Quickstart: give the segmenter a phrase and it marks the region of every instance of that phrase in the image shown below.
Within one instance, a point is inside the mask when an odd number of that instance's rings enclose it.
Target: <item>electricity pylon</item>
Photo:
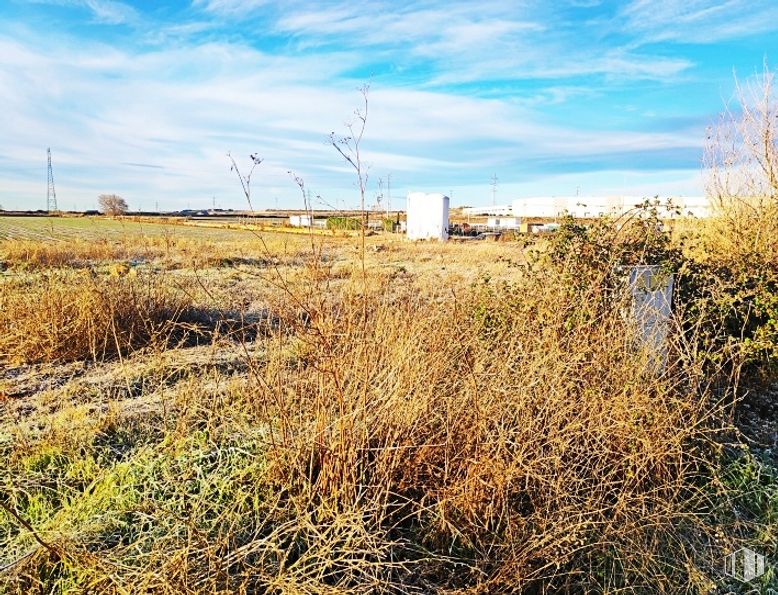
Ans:
[[[48,167],[48,175],[47,198],[47,211],[52,212],[58,211],[56,194],[53,175],[51,152],[50,148],[47,149]]]

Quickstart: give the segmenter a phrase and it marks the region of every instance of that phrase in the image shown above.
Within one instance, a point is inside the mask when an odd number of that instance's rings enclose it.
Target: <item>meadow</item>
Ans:
[[[0,580],[0,593],[362,593],[727,592],[744,586],[723,573],[723,556],[745,546],[767,556],[768,571],[748,585],[758,592],[778,588],[778,415],[775,404],[778,345],[778,251],[772,230],[734,228],[725,221],[681,220],[666,232],[650,207],[643,212],[585,226],[568,219],[556,235],[460,242],[409,242],[397,234],[288,234],[262,230],[201,228],[104,218],[0,218]],[[667,364],[659,370],[650,348],[638,341],[620,266],[655,264],[675,273],[677,287]]]

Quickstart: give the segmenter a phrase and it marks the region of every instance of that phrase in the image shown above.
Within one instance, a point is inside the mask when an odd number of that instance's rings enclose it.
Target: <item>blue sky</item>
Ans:
[[[733,95],[734,75],[744,81],[760,70],[765,59],[778,61],[778,3],[774,0],[578,0],[493,2],[426,1],[413,3],[234,0],[121,1],[115,0],[0,0],[0,204],[5,208],[45,208],[47,146],[51,146],[60,208],[94,208],[98,193],[122,194],[133,209],[204,207],[245,208],[245,202],[226,156],[229,150],[244,165],[252,152],[266,159],[255,172],[254,207],[300,207],[300,194],[287,172],[295,171],[326,204],[352,206],[358,202],[352,173],[327,142],[329,132],[345,133],[344,124],[361,101],[357,88],[370,81],[368,124],[362,150],[370,169],[368,199],[377,194],[377,181],[390,175],[395,207],[411,189],[452,193],[453,204],[491,204],[491,175],[498,175],[497,201],[505,203],[520,196],[565,194],[702,195],[701,151],[706,130]]]

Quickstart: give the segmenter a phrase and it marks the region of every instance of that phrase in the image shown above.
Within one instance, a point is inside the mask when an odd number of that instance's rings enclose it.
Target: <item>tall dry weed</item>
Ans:
[[[92,262],[107,261],[127,258],[128,252],[126,246],[106,241],[87,241],[73,238],[68,240],[49,241],[16,239],[11,241],[0,242],[0,257],[9,267],[24,269],[53,268],[87,264]]]
[[[98,276],[89,271],[69,271],[65,270],[5,279],[0,283],[0,360],[19,363],[60,362],[81,359],[99,360],[166,339],[189,302],[184,293],[167,284],[159,275],[151,274],[116,276]]]
[[[268,470],[301,513],[314,515],[321,524],[337,523],[346,515],[363,524],[379,546],[351,552],[379,568],[397,559],[435,584],[491,592],[546,584],[557,588],[614,589],[645,581],[657,588],[668,588],[675,581],[688,579],[686,554],[703,566],[705,554],[682,552],[672,546],[687,524],[697,525],[689,504],[701,496],[695,485],[704,471],[719,413],[704,385],[692,381],[680,361],[658,377],[652,355],[641,349],[618,298],[594,287],[575,295],[552,278],[531,276],[514,286],[432,291],[431,300],[412,287],[397,300],[383,292],[348,294],[332,309],[318,311],[296,337],[292,366],[287,350],[271,346],[267,363],[256,371],[256,398],[269,433]],[[358,587],[362,581],[336,559],[329,562],[333,585]],[[392,573],[383,576],[385,590],[401,590],[409,577],[398,569],[392,586]]]

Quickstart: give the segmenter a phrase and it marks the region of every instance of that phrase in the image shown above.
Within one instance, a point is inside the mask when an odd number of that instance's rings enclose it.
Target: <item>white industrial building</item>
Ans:
[[[679,209],[682,216],[691,216],[701,218],[709,217],[713,216],[713,209],[709,198],[704,197],[672,197],[673,205]]]
[[[512,205],[494,205],[490,206],[466,207],[462,207],[462,214],[469,216],[510,216],[512,213]]]
[[[638,206],[644,204],[647,198],[638,196],[538,196],[517,199],[513,201],[512,210],[512,215],[520,217],[531,217],[554,218],[568,214],[578,218],[591,218],[609,215],[620,215],[628,212]],[[669,197],[673,206],[679,210],[682,216],[707,217],[710,213],[709,201],[704,197]],[[660,208],[660,216],[671,218],[676,216],[674,211],[662,212]],[[660,198],[660,204],[665,205],[668,198]]]
[[[407,195],[406,220],[406,231],[408,239],[433,239],[444,240],[448,239],[449,217],[449,197],[442,194],[417,192],[412,192]]]

